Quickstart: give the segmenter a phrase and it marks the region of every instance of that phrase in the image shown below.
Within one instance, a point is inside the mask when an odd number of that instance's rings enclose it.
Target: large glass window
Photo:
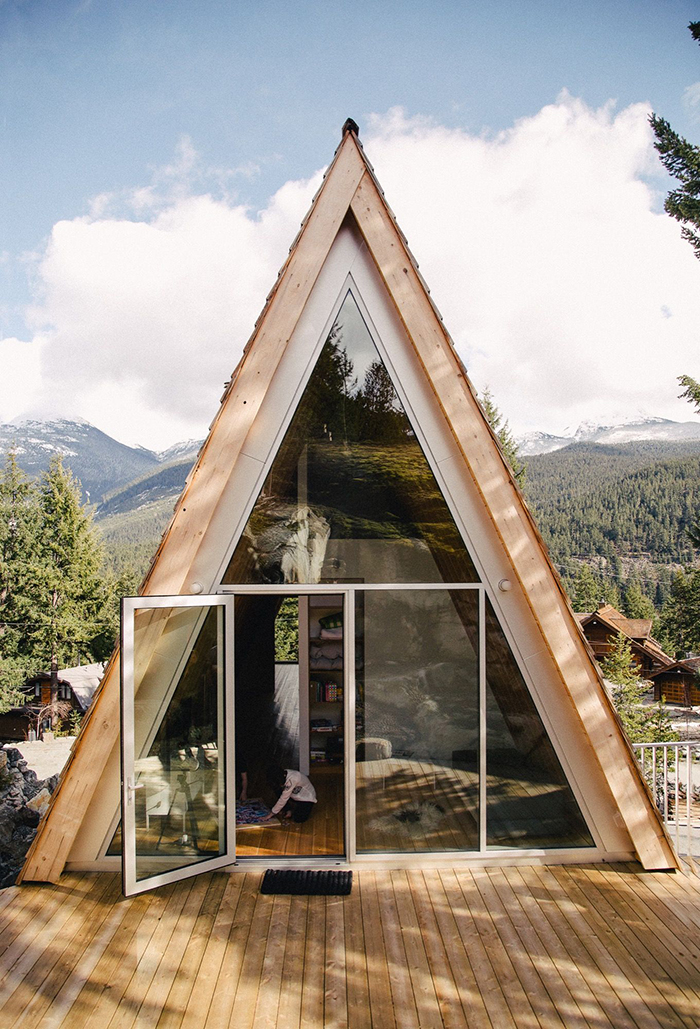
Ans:
[[[479,728],[478,591],[474,590],[393,590],[360,592],[356,613],[357,648],[356,669],[356,723],[357,852],[428,852],[477,849],[479,844]]]
[[[543,848],[593,846],[593,841],[552,744],[491,604],[486,600],[486,714],[487,732],[486,749],[487,771],[487,846],[494,848]]]
[[[412,582],[476,582],[477,574],[446,503],[352,294],[348,292],[226,571],[223,583]]]

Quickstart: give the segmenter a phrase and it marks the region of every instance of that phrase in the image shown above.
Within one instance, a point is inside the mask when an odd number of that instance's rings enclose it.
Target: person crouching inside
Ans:
[[[279,795],[278,799],[272,808],[270,814],[262,821],[269,821],[276,815],[284,815],[284,819],[290,819],[297,823],[302,823],[308,820],[317,801],[316,792],[308,777],[296,769],[284,769],[279,766],[271,766],[268,770],[267,775],[268,783]]]

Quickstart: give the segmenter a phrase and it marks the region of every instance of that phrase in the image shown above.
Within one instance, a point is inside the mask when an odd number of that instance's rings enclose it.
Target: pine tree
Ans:
[[[682,224],[682,236],[690,242],[695,252],[696,256],[700,258],[700,234],[696,231],[700,226],[700,147],[690,143],[673,130],[667,120],[652,113],[649,120],[656,139],[654,145],[666,170],[678,181],[679,186],[668,193],[664,206],[666,212]],[[688,27],[695,41],[700,42],[700,22],[691,22]]]
[[[18,689],[34,669],[27,640],[32,638],[34,613],[28,594],[29,584],[36,567],[36,546],[38,534],[38,519],[34,486],[17,465],[14,450],[7,454],[5,466],[0,474],[0,712],[25,701]]]
[[[480,404],[493,431],[498,439],[504,454],[510,465],[515,479],[520,488],[524,488],[526,480],[526,466],[520,458],[516,441],[509,427],[508,422],[503,420],[503,416],[495,404],[490,390],[487,386],[480,396]]]
[[[684,391],[680,394],[680,398],[688,399],[695,407],[700,414],[700,384],[694,379],[686,375],[681,375],[678,380],[680,385],[684,387]],[[700,549],[700,518],[696,517],[692,523],[687,527],[686,532],[691,541],[696,548]]]
[[[659,632],[662,643],[669,653],[682,657],[691,652],[700,652],[700,568],[686,572],[678,572],[672,581],[669,595],[661,611]]]
[[[95,658],[96,644],[102,633],[107,593],[101,574],[102,548],[90,515],[81,505],[79,485],[70,472],[64,468],[60,457],[55,457],[38,485],[40,531],[37,550],[44,575],[33,584],[34,602],[44,627],[35,649],[35,657],[41,656],[43,666],[52,668]]]
[[[654,619],[656,613],[652,602],[649,597],[644,594],[638,581],[633,578],[626,585],[624,591],[624,611],[627,617],[635,619]]]
[[[601,600],[600,585],[587,564],[582,564],[576,577],[573,588],[572,604],[574,611],[581,613],[590,613],[597,609]]]
[[[615,638],[610,652],[601,663],[601,670],[605,679],[612,683],[612,695],[614,704],[626,733],[631,743],[674,741],[677,737],[673,730],[663,702],[650,706],[643,706],[643,699],[647,686],[640,676],[633,658],[630,640],[620,631]]]
[[[120,584],[113,578],[105,579],[101,572],[102,548],[89,512],[81,507],[79,485],[57,457],[38,483],[31,482],[19,469],[11,452],[0,476],[0,703],[6,707],[23,699],[14,691],[31,675],[43,670],[52,672],[52,709],[55,716],[59,709],[56,675],[59,666],[104,659],[110,652],[115,636],[116,590]]]

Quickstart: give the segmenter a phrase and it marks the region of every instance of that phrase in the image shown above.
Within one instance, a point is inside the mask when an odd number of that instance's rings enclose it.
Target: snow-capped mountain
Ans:
[[[700,422],[679,422],[657,417],[645,417],[609,425],[587,422],[581,423],[573,434],[558,436],[536,431],[524,434],[517,439],[520,455],[525,456],[548,453],[575,443],[585,442],[606,445],[619,445],[641,441],[664,442],[675,442],[700,441]]]
[[[163,451],[156,454],[158,461],[163,464],[175,461],[182,461],[187,458],[195,459],[204,442],[202,439],[196,440],[192,439],[175,444]]]
[[[84,420],[59,418],[51,421],[32,419],[0,425],[0,456],[14,448],[17,463],[24,472],[33,477],[39,475],[47,469],[52,457],[62,454],[64,463],[81,483],[84,495],[89,493],[91,502],[97,502],[104,492],[133,479],[158,465],[158,458],[152,451],[123,445]]]

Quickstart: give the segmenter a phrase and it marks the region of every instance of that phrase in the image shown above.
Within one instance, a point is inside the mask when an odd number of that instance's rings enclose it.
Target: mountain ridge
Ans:
[[[648,416],[635,421],[627,420],[612,424],[603,424],[591,422],[582,422],[573,434],[565,435],[554,435],[537,430],[515,437],[520,457],[528,457],[552,452],[579,443],[597,443],[603,445],[616,445],[646,441],[655,442],[671,442],[700,441],[700,422],[679,422],[655,416]]]
[[[17,420],[0,425],[0,449],[4,452],[14,451],[18,465],[28,476],[37,477],[47,470],[53,457],[60,455],[80,484],[86,501],[99,504],[104,496],[174,462],[194,461],[202,441],[190,440],[177,443],[160,453],[143,447],[131,447],[118,441],[82,418],[65,418],[43,419],[34,418]]]

